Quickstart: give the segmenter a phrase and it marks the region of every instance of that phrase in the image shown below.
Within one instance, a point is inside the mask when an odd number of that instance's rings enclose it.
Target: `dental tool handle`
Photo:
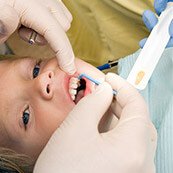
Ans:
[[[169,26],[173,18],[173,2],[169,2],[166,7],[165,11],[162,12],[160,16],[157,24],[152,31],[148,38],[146,43],[145,43],[144,47],[141,51],[127,79],[127,81],[131,84],[136,88],[140,90],[143,90],[146,86],[158,62],[170,38],[169,31]]]

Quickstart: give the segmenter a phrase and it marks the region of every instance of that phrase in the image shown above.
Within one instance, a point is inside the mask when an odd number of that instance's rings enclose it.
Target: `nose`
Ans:
[[[47,71],[42,73],[41,73],[38,77],[33,80],[35,80],[35,84],[38,92],[43,99],[50,100],[53,96],[53,92],[52,83],[53,85],[54,72],[52,71]]]

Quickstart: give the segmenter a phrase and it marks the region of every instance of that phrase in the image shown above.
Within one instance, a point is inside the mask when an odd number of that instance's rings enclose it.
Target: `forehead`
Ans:
[[[22,71],[26,71],[23,69],[26,69],[28,64],[30,63],[28,62],[34,62],[34,59],[29,57],[17,58],[19,57],[15,57],[13,58],[9,58],[4,60],[0,60],[0,80],[2,84],[8,83],[9,79],[9,77],[13,77],[11,76],[17,77],[16,74],[21,74]],[[2,86],[1,83],[0,86]]]
[[[15,102],[14,103],[15,98],[19,96],[19,92],[15,92],[18,91],[19,91],[20,87],[19,78],[20,80],[21,67],[24,68],[25,68],[25,66],[23,67],[24,63],[27,62],[28,57],[23,59],[14,59],[4,60],[0,61],[0,124],[1,130],[3,126],[4,128],[4,124],[7,124],[9,120],[8,121],[8,116],[9,112],[12,108],[14,104],[19,104]]]
[[[14,72],[14,67],[13,63],[14,65],[13,61],[5,60],[6,61],[2,60],[4,61],[0,61],[0,98],[1,108],[5,98],[3,97],[6,97],[6,94],[10,88],[9,83],[13,81],[11,80],[14,80],[13,76],[15,75]],[[3,99],[3,102],[2,101]]]
[[[15,125],[18,121],[18,118],[16,114],[19,111],[20,107],[21,99],[17,99],[21,97],[21,87],[23,80],[23,74],[21,73],[25,73],[25,69],[28,64],[30,64],[29,62],[33,61],[34,63],[33,58],[23,58],[19,59],[17,58],[14,58],[10,59],[4,60],[0,61],[0,146],[10,147],[11,144],[13,144],[15,137],[16,139],[15,135],[18,130]]]
[[[30,59],[28,58],[24,58],[20,59],[16,57],[17,58],[10,58],[6,59],[8,58],[1,60],[0,58],[0,79],[3,80],[5,76],[5,80],[6,79],[6,75],[9,74],[11,73],[9,72],[14,72],[15,66],[25,59]]]
[[[9,90],[13,91],[12,90],[13,85],[11,85],[15,80],[15,79],[17,76],[16,65],[18,64],[19,60],[2,60],[4,61],[0,61],[0,100],[1,98],[2,100],[2,96],[6,96],[6,92],[7,94],[8,90]],[[1,100],[0,101],[1,103]]]
[[[1,61],[0,62],[0,77],[2,77],[4,73],[5,73],[11,68],[9,68],[11,65],[13,61],[7,60],[3,60]]]
[[[8,80],[12,79],[11,78],[10,75],[9,75],[12,70],[11,65],[12,67],[12,61],[7,60],[3,60],[1,61],[0,62],[0,136],[1,134],[0,140],[0,144],[2,145],[6,145],[6,142],[4,141],[7,141],[8,136],[7,134],[9,133],[6,133],[6,129],[4,124],[6,120],[6,116],[4,116],[8,113],[7,102],[7,95],[8,91],[7,93],[8,88],[7,86]]]

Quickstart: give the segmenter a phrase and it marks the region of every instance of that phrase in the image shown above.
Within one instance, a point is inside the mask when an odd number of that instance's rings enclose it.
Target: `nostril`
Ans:
[[[50,91],[49,85],[47,85],[47,86],[46,91],[49,95]]]
[[[52,72],[50,72],[48,76],[51,80],[52,77]]]

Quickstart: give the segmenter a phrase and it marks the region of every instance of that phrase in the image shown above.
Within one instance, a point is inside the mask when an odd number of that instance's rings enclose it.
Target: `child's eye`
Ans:
[[[29,108],[27,108],[23,113],[23,114],[22,118],[25,129],[26,129],[27,125],[29,121],[30,115]]]
[[[41,61],[40,61],[36,63],[33,69],[33,78],[35,78],[39,75],[40,69],[40,65]]]

